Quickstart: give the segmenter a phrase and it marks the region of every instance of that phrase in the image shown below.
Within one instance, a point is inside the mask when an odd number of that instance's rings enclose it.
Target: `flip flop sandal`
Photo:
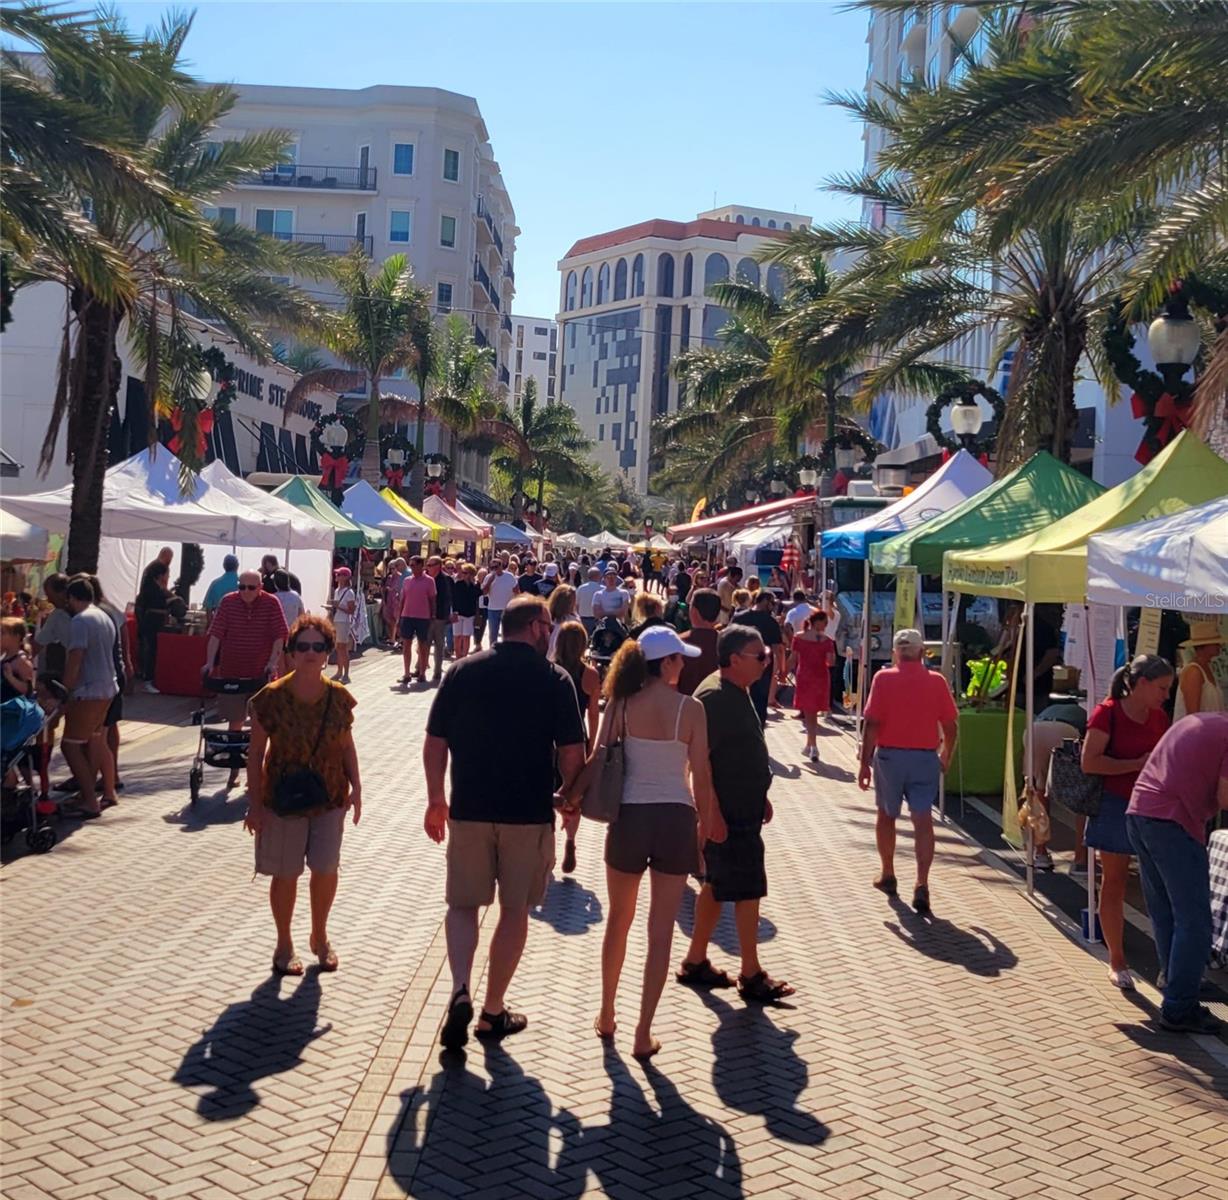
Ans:
[[[272,965],[275,973],[281,976],[302,976],[304,972],[303,964],[297,953],[293,953],[289,957],[281,958],[274,956]]]
[[[738,983],[739,994],[746,1001],[769,1004],[794,994],[796,989],[786,982],[771,979],[764,970],[751,977],[739,976]]]
[[[450,1050],[458,1050],[468,1042],[468,1027],[473,1017],[473,1006],[466,988],[462,988],[453,998],[441,1032],[440,1042],[443,1047]]]
[[[734,980],[723,970],[717,970],[711,965],[710,960],[706,959],[699,963],[683,962],[676,976],[677,982],[687,986],[705,988],[725,988],[734,986]]]
[[[339,964],[338,958],[329,941],[325,941],[321,950],[317,948],[313,942],[310,947],[312,952],[316,954],[321,970],[327,972],[336,972]]]
[[[514,1013],[505,1008],[500,1014],[491,1014],[483,1010],[479,1019],[486,1022],[491,1026],[487,1029],[475,1028],[475,1036],[484,1040],[499,1040],[523,1031],[528,1025],[527,1017],[522,1014]]]
[[[615,1036],[617,1028],[616,1022],[609,1030],[605,1030],[601,1027],[599,1019],[595,1018],[593,1022],[593,1030],[602,1041],[612,1041]]]

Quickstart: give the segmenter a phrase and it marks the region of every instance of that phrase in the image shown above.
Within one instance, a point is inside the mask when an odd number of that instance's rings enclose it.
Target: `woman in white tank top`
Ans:
[[[725,831],[711,782],[705,713],[700,702],[676,692],[684,656],[695,657],[700,651],[683,642],[672,628],[654,625],[619,648],[605,681],[606,708],[597,740],[599,748],[620,737],[624,739],[625,767],[623,794],[618,818],[608,829],[605,852],[609,904],[602,949],[602,1004],[593,1026],[602,1039],[615,1036],[615,999],[644,870],[650,871],[651,896],[648,920],[648,948],[639,1018],[632,1049],[636,1057],[650,1057],[661,1048],[650,1029],[670,966],[673,930],[688,875],[698,871],[700,838],[724,841]],[[582,795],[582,781],[572,791]]]
[[[1223,694],[1212,671],[1212,663],[1219,653],[1222,645],[1217,619],[1190,621],[1191,637],[1180,645],[1193,650],[1193,656],[1180,673],[1174,701],[1173,722],[1190,713],[1223,711]]]

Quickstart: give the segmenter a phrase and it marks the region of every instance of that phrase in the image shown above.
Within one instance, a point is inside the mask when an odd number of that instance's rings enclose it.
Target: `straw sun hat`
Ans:
[[[1189,621],[1190,638],[1180,643],[1181,647],[1190,647],[1219,644],[1223,643],[1223,638],[1219,630],[1219,621],[1214,618]]]

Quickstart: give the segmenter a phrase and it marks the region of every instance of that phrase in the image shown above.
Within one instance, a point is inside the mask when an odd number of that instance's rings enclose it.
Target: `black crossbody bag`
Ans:
[[[304,766],[281,776],[273,790],[271,809],[277,816],[288,818],[305,816],[314,810],[326,808],[330,800],[326,784],[320,773],[310,766]],[[312,755],[313,761],[320,744],[331,706],[334,690],[329,687],[325,706]]]

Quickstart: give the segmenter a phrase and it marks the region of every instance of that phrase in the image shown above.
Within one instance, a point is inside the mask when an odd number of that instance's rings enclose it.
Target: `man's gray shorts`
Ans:
[[[894,820],[900,816],[902,804],[906,801],[913,816],[929,814],[938,798],[941,773],[939,756],[935,750],[926,750],[879,747],[874,751],[873,774],[877,807]]]

